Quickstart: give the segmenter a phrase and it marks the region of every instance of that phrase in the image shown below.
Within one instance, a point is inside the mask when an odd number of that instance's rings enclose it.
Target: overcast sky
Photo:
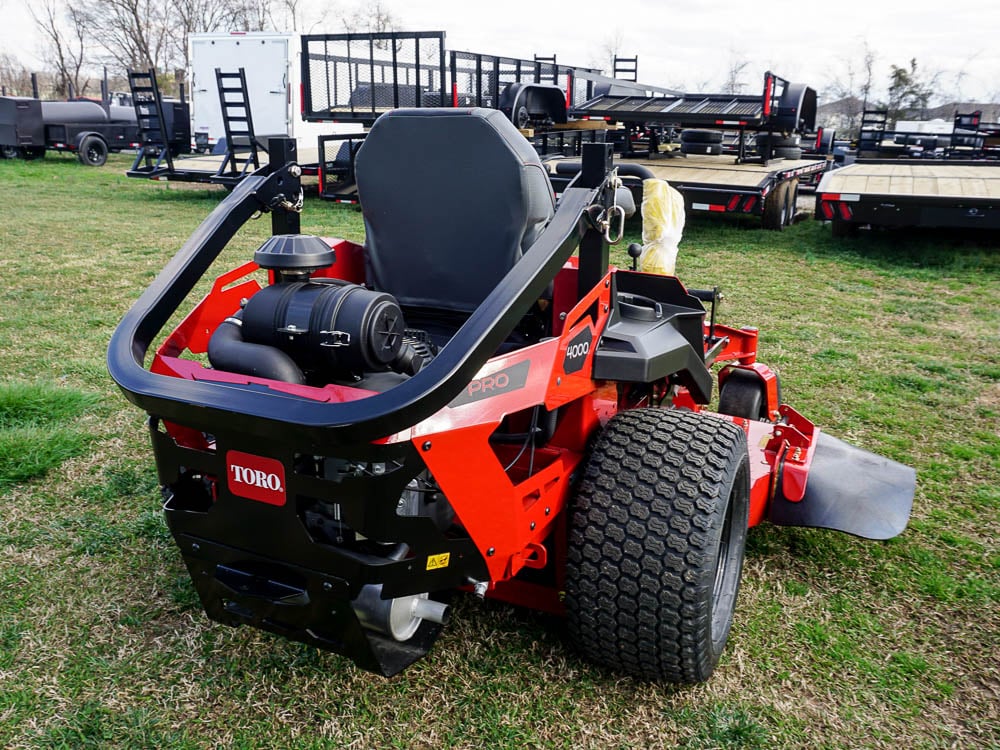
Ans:
[[[966,0],[948,3],[937,0],[885,0],[881,2],[761,0],[670,1],[658,0],[572,0],[558,3],[539,0],[464,0],[382,0],[407,30],[444,30],[447,48],[514,57],[557,54],[560,64],[605,67],[602,51],[614,37],[621,38],[621,54],[639,56],[639,77],[642,82],[694,91],[720,88],[734,62],[749,62],[744,78],[750,92],[757,89],[767,68],[792,81],[804,82],[822,92],[833,79],[844,76],[851,59],[859,69],[865,42],[876,54],[876,85],[884,91],[891,64],[905,66],[915,57],[921,71],[941,72],[939,92],[944,100],[1000,100],[1000,1]],[[31,68],[38,66],[38,40],[25,0],[0,0],[0,45]],[[318,21],[321,9],[348,8],[357,0],[304,0],[308,5],[304,30],[315,33],[343,31],[334,20]]]

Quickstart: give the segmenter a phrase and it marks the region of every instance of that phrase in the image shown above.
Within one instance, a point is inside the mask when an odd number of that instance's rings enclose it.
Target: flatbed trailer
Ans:
[[[828,163],[811,159],[773,159],[766,163],[738,162],[730,155],[703,155],[689,154],[667,158],[642,158],[622,160],[621,165],[638,164],[652,172],[656,178],[665,180],[683,195],[686,211],[693,214],[722,215],[760,218],[765,228],[779,231],[793,222],[797,213],[798,188],[801,181],[825,170]],[[552,173],[552,181],[558,192],[564,187],[572,175],[559,174],[559,158],[544,162]],[[625,176],[624,184],[632,189],[637,201],[641,198],[641,185],[636,181]]]
[[[759,217],[765,229],[780,230],[794,220],[800,183],[811,183],[831,165],[825,157],[800,158],[799,134],[815,131],[816,92],[804,84],[790,82],[768,71],[764,76],[760,95],[659,91],[635,93],[604,89],[595,91],[593,97],[570,108],[572,117],[602,120],[619,129],[613,139],[625,163],[640,162],[683,194],[687,211]],[[704,153],[692,153],[692,143],[685,148],[686,131],[699,130],[705,139]],[[791,156],[783,153],[786,138],[795,138]],[[679,132],[683,154],[671,149]],[[720,131],[734,134],[731,142],[723,145]],[[751,149],[751,134],[756,136],[756,151]],[[637,150],[636,143],[642,144],[645,150]]]
[[[830,172],[823,177],[817,189],[815,218],[831,222],[834,236],[845,236],[863,225],[894,227],[937,227],[1000,230],[1000,161],[914,160],[859,160],[854,163]]]

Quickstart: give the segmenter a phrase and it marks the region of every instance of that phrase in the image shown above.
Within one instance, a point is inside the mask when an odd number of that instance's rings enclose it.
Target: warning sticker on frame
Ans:
[[[428,555],[426,569],[429,571],[448,567],[450,560],[450,553],[441,553],[443,554],[432,555]]]

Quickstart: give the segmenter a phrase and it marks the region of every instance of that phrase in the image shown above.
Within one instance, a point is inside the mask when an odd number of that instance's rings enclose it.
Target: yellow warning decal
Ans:
[[[448,567],[450,560],[450,553],[443,553],[435,555],[428,555],[426,569],[427,571],[434,570]]]

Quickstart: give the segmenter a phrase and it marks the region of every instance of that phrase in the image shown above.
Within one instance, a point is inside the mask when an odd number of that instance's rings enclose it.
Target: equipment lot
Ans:
[[[203,615],[163,523],[156,479],[140,415],[112,387],[103,363],[108,337],[126,309],[222,196],[222,189],[124,180],[127,157],[113,155],[102,169],[85,168],[66,157],[0,164],[3,375],[0,406],[0,746],[269,746],[730,747],[987,746],[1000,742],[995,706],[1000,684],[997,539],[1000,535],[1000,250],[994,235],[873,232],[838,242],[820,222],[800,222],[781,234],[691,219],[682,242],[677,269],[691,286],[724,288],[723,321],[753,320],[762,329],[761,355],[784,373],[785,395],[835,434],[918,468],[918,490],[910,526],[900,538],[878,545],[827,532],[765,526],[752,531],[732,640],[711,683],[686,690],[645,684],[594,668],[568,649],[552,620],[460,597],[451,625],[430,656],[391,681],[358,671],[347,660],[258,632],[213,626]],[[302,231],[361,240],[361,213],[307,198]],[[220,271],[247,256],[270,232],[265,219],[219,260]],[[55,434],[64,448],[46,476],[21,480],[22,458],[56,456]],[[24,409],[24,403],[59,404],[84,392],[72,409]],[[634,222],[616,257],[626,266],[625,247],[640,231]]]

